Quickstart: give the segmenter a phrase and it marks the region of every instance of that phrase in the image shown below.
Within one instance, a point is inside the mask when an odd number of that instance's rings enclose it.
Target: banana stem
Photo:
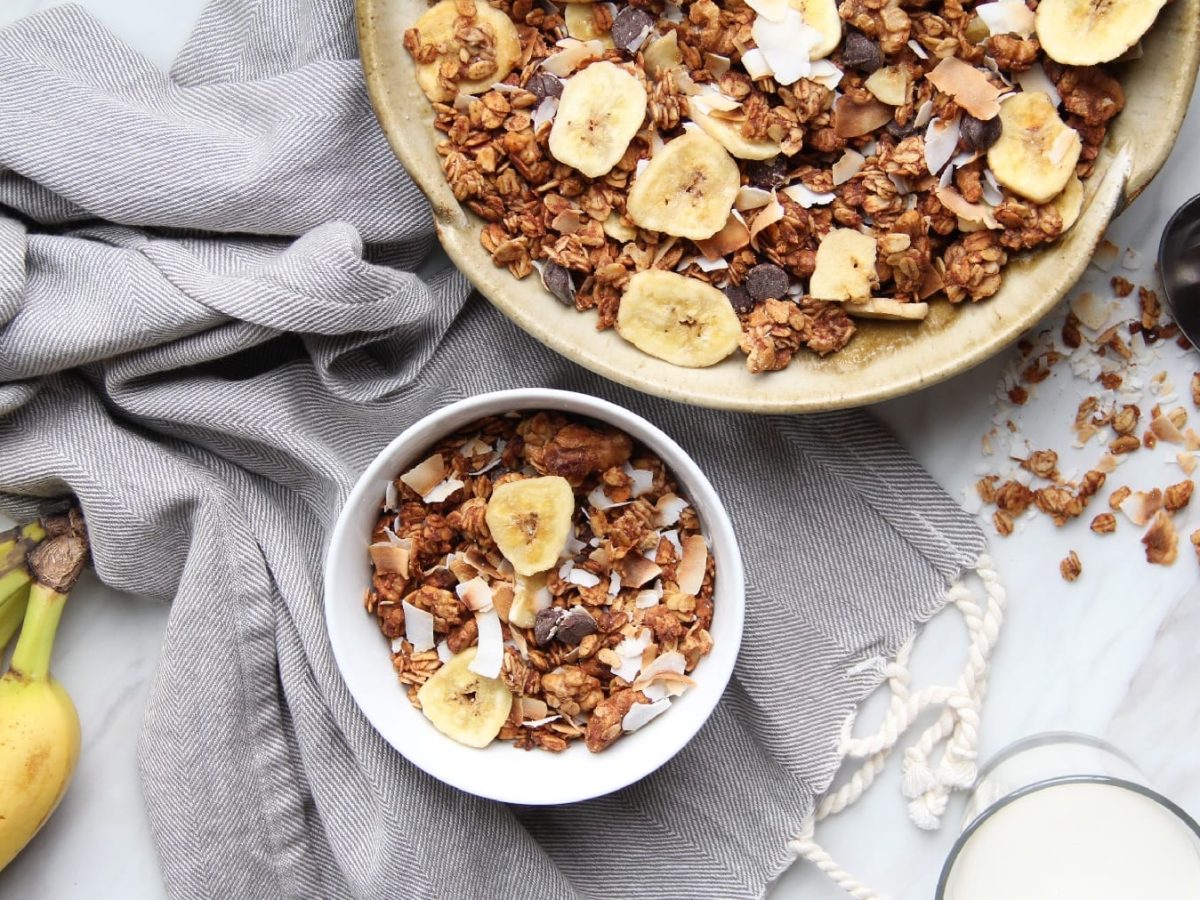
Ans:
[[[64,606],[68,596],[40,583],[34,583],[31,587],[23,626],[10,665],[10,673],[19,678],[30,681],[42,681],[48,677],[50,660],[58,626]]]

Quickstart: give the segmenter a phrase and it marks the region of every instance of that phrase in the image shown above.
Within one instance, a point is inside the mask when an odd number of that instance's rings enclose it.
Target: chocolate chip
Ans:
[[[980,120],[964,112],[960,127],[960,136],[966,146],[970,150],[981,152],[986,151],[996,143],[1001,136],[1002,124],[999,116],[986,120]]]
[[[873,73],[884,65],[884,56],[880,47],[861,33],[851,31],[846,36],[842,54],[842,63],[845,68],[851,68],[866,73]]]
[[[779,299],[785,297],[790,283],[787,273],[779,266],[769,263],[762,263],[751,268],[747,274],[745,281],[745,285],[750,297],[756,301],[762,301],[768,299]]]
[[[756,161],[748,163],[745,168],[746,173],[752,185],[768,190],[774,189],[783,185],[787,179],[788,164],[785,158],[781,155],[765,161]]]
[[[536,615],[534,626],[535,641],[539,647],[545,647],[556,635],[560,621],[565,616],[565,612],[559,607],[549,607],[539,611]]]
[[[726,285],[723,289],[725,295],[731,304],[735,312],[741,314],[750,312],[755,307],[755,302],[745,287],[741,285],[735,285],[731,283]]]
[[[890,120],[885,127],[888,134],[898,140],[902,140],[914,134],[917,130],[911,118],[910,118],[907,124],[902,125],[894,119]]]
[[[531,77],[526,84],[525,89],[532,93],[540,100],[548,96],[553,97],[560,97],[563,90],[563,82],[557,77],[547,72],[541,72]]]
[[[564,644],[572,646],[579,644],[584,637],[597,631],[598,627],[594,618],[583,607],[577,606],[569,610],[559,619],[556,634],[557,639]]]
[[[625,6],[614,17],[611,29],[611,37],[616,46],[630,53],[635,53],[644,41],[654,23],[653,18],[643,10],[630,6]]]
[[[573,307],[575,300],[575,290],[570,272],[565,268],[547,260],[542,266],[541,279],[544,286],[547,290],[565,305]]]

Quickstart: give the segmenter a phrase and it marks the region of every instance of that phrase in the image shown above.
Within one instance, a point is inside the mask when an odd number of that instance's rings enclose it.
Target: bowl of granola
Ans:
[[[604,400],[570,392],[530,389],[492,393],[454,402],[410,427],[378,455],[354,486],[334,529],[326,565],[325,598],[329,638],[342,676],[360,708],[379,733],[414,764],[453,786],[490,799],[533,805],[574,802],[622,788],[664,764],[699,730],[718,701],[732,672],[741,637],[744,599],[740,556],[729,518],[711,484],[679,444],[644,419]]]
[[[536,338],[598,373],[650,393],[704,406],[760,412],[808,411],[864,404],[918,389],[962,371],[1004,348],[1053,307],[1081,274],[1108,221],[1152,179],[1174,143],[1191,95],[1200,47],[1200,0],[988,0],[715,0],[561,3],[543,0],[357,0],[360,43],[368,90],[380,123],[399,159],[430,199],[440,239],[454,261],[495,305]]]

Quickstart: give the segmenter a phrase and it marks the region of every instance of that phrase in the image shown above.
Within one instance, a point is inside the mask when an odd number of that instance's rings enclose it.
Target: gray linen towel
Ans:
[[[837,732],[879,678],[879,667],[942,603],[946,588],[985,547],[978,528],[874,422],[860,412],[804,418],[756,418],[685,408],[610,385],[536,344],[484,303],[435,253],[428,211],[379,135],[360,84],[349,0],[215,0],[169,78],[121,45],[79,9],[59,7],[0,32],[0,274],[0,492],[8,512],[28,512],[35,497],[68,488],[79,494],[94,532],[96,568],[106,583],[174,603],[140,746],[143,785],[168,889],[177,897],[753,897],[790,861],[786,845],[838,767]],[[726,501],[741,538],[748,576],[747,630],[733,682],[711,721],[677,758],[640,784],[593,802],[553,809],[510,807],[470,797],[428,778],[384,744],[358,712],[337,674],[322,624],[321,563],[329,529],[354,477],[386,441],[431,408],[480,391],[531,384],[586,391],[624,404],[662,426],[696,456]]]

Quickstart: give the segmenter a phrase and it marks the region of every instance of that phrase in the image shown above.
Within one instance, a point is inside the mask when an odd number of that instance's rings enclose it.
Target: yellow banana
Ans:
[[[27,845],[61,801],[74,772],[80,749],[80,728],[77,712],[65,689],[48,674],[54,640],[64,604],[81,571],[87,555],[87,540],[81,516],[72,510],[67,529],[48,538],[27,554],[27,568],[33,579],[22,628],[8,672],[0,679],[0,870]]]

